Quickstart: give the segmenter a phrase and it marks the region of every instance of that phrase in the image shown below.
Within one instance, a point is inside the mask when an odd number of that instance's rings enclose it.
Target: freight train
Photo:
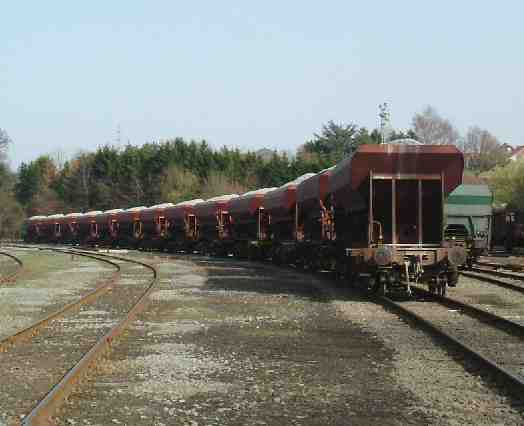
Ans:
[[[522,254],[524,251],[524,211],[513,206],[504,205],[498,206],[493,209],[493,228],[492,249],[495,251],[503,250],[510,253]]]
[[[491,244],[493,223],[493,195],[488,186],[484,181],[474,176],[469,176],[465,175],[461,185],[456,188],[447,198],[445,206],[446,220],[446,224],[444,236],[446,240],[451,241],[466,248],[467,252],[467,258],[465,266],[470,268],[480,255],[487,254]]]
[[[261,260],[270,260],[277,264],[291,264],[311,270],[330,270],[339,278],[381,294],[396,292],[411,294],[411,286],[417,283],[426,284],[432,292],[444,294],[448,285],[456,285],[458,278],[457,267],[466,261],[466,248],[444,239],[444,199],[461,183],[464,163],[462,154],[453,146],[438,146],[422,145],[410,140],[378,145],[361,145],[352,155],[333,167],[317,173],[310,173],[277,188],[263,188],[240,195],[234,194],[224,195],[205,200],[188,200],[180,203],[99,211],[31,217],[26,222],[25,239],[31,242],[85,244],[153,248],[218,255],[230,255]]]

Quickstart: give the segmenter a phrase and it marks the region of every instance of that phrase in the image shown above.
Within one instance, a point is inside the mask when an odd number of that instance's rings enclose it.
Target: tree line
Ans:
[[[177,202],[194,198],[204,198],[227,193],[241,193],[257,188],[279,186],[307,172],[316,172],[331,166],[352,153],[361,144],[374,144],[408,137],[429,144],[454,144],[464,151],[467,159],[466,164],[473,173],[480,173],[507,163],[507,156],[499,141],[487,131],[474,127],[463,137],[447,119],[440,116],[434,108],[428,107],[413,117],[412,128],[402,131],[387,129],[369,129],[353,124],[341,124],[330,121],[322,126],[319,132],[299,147],[294,155],[265,149],[258,152],[227,148],[212,149],[205,140],[198,141],[179,138],[136,146],[129,144],[123,148],[110,145],[99,147],[95,152],[82,152],[63,164],[48,155],[43,155],[30,162],[21,164],[16,173],[10,171],[5,162],[6,148],[11,141],[5,131],[0,132],[0,238],[18,228],[24,215],[45,215],[58,212],[64,213],[157,204],[163,202]]]
[[[14,187],[16,184],[16,174],[11,172],[7,164],[7,151],[8,145],[12,142],[6,131],[0,128],[0,238],[10,237],[19,230],[24,217],[24,212],[21,206],[17,201],[15,196]]]

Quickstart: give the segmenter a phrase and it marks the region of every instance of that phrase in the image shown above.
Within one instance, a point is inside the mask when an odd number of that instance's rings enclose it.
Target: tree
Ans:
[[[4,179],[2,186],[0,188],[0,238],[12,238],[19,235],[21,225],[24,219],[24,214],[22,209],[15,199],[12,190],[12,179],[7,186]]]
[[[474,126],[469,128],[464,141],[464,150],[467,169],[475,170],[482,172],[489,170],[498,165],[503,165],[508,161],[509,157],[508,153],[502,147],[496,137],[489,132],[478,127]]]
[[[0,128],[0,162],[1,162],[5,161],[6,157],[6,153],[8,146],[11,142],[11,140],[9,136],[6,131]]]
[[[412,121],[413,129],[419,141],[425,144],[438,145],[446,145],[451,144],[456,145],[460,137],[459,133],[450,121],[441,117],[433,107],[428,106],[421,112],[415,114]]]
[[[202,187],[201,197],[205,199],[210,198],[216,196],[230,194],[241,194],[247,192],[247,188],[241,184],[237,182],[232,180],[228,177],[222,173],[218,172],[211,172],[208,177],[205,181]]]
[[[51,159],[47,156],[41,156],[29,163],[22,163],[19,168],[18,173],[18,180],[14,188],[17,201],[28,209],[30,215],[36,210],[40,210],[43,206],[33,204],[34,199],[37,194],[47,191],[55,181],[57,176],[57,172],[56,167]]]
[[[175,203],[192,199],[197,198],[200,190],[200,181],[198,177],[189,171],[177,165],[171,165],[164,173],[160,187],[161,197],[162,201]]]
[[[520,209],[524,209],[524,159],[517,159],[519,160],[509,162],[506,166],[498,166],[483,175],[487,178],[491,190],[493,191],[494,197],[496,203],[505,203]]]
[[[337,124],[330,120],[328,123],[323,125],[320,134],[314,134],[314,139],[305,143],[299,150],[299,155],[310,160],[313,158],[307,154],[316,155],[326,166],[331,165],[350,155],[363,143],[376,143],[380,142],[372,137],[365,128],[360,128],[354,124]]]
[[[7,147],[12,141],[5,130],[0,129],[0,238],[11,238],[18,236],[24,216],[22,209],[15,199],[13,189],[15,181],[15,177],[9,168],[6,162],[7,156]]]

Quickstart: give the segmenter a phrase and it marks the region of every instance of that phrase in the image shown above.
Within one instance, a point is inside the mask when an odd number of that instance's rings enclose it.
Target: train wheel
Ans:
[[[273,249],[271,253],[271,257],[272,263],[276,265],[280,265],[281,264],[280,253],[280,247],[277,247]]]
[[[377,294],[380,296],[385,296],[387,292],[387,287],[386,282],[381,282],[379,281],[377,290]]]
[[[442,278],[440,281],[440,294],[441,296],[445,296],[447,292],[448,282],[446,278]]]
[[[441,283],[440,285],[437,286],[437,295],[439,296],[443,296],[445,293],[444,288]]]
[[[304,270],[305,268],[305,263],[306,261],[304,257],[302,256],[297,256],[295,263],[296,269],[299,270]]]
[[[449,286],[452,287],[456,287],[458,283],[459,277],[459,272],[457,267],[452,267],[452,268],[447,274],[447,281]]]
[[[310,267],[310,269],[312,272],[316,272],[320,269],[318,260],[316,258],[312,258],[309,263]]]
[[[258,246],[251,246],[249,247],[250,253],[250,260],[257,260],[257,261],[262,259],[261,250]]]

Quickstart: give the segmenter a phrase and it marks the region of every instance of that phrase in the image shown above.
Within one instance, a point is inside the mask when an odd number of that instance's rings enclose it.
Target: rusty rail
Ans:
[[[466,354],[473,358],[505,383],[508,384],[508,391],[520,398],[524,392],[524,382],[522,378],[497,363],[482,353],[476,350],[466,343],[461,341],[430,321],[422,317],[410,309],[394,301],[387,297],[383,296],[378,299],[383,304],[391,308],[400,312],[404,315],[417,323],[421,324],[425,328],[435,335],[443,339]]]
[[[73,391],[76,384],[87,375],[91,368],[103,355],[110,347],[113,341],[119,337],[125,329],[147,305],[149,301],[149,296],[153,289],[157,281],[157,272],[156,268],[146,263],[131,259],[107,254],[98,254],[95,256],[101,256],[132,263],[140,265],[145,267],[152,271],[153,275],[146,288],[136,302],[129,310],[121,321],[109,330],[63,377],[33,409],[24,419],[22,425],[48,425],[53,424],[53,417],[55,413]],[[69,251],[79,254],[86,254],[85,252],[77,250]]]
[[[524,284],[520,285],[494,278],[497,277],[514,280],[515,281],[524,281],[524,276],[520,276],[510,273],[498,271],[492,270],[494,271],[474,267],[469,271],[460,271],[460,275],[471,278],[486,282],[505,288],[518,292],[524,293]]]
[[[4,276],[0,276],[0,284],[6,283],[10,283],[15,281],[22,270],[23,268],[23,261],[17,257],[9,253],[4,251],[0,251],[0,255],[2,255],[7,257],[15,261],[18,265],[17,269],[12,273],[8,275]]]
[[[120,265],[112,261],[87,254],[82,254],[78,253],[77,255],[84,257],[91,258],[110,265],[116,269],[112,276],[109,280],[106,280],[93,291],[81,297],[78,301],[72,302],[66,305],[59,310],[51,314],[35,323],[1,340],[0,341],[0,352],[4,352],[9,349],[9,347],[21,341],[26,340],[36,335],[39,331],[42,328],[51,322],[61,317],[68,312],[78,308],[83,305],[91,302],[101,295],[110,290],[111,287],[118,278],[120,274]],[[52,251],[68,254],[66,251],[58,249],[53,249]]]

